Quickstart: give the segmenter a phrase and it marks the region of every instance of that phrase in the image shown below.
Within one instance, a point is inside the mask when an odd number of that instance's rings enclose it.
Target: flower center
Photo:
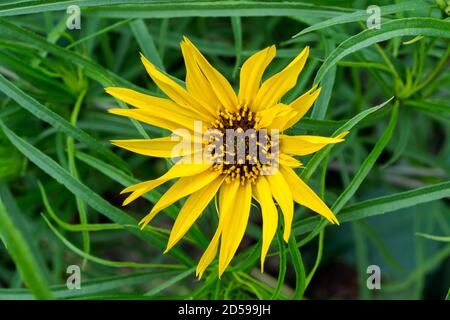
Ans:
[[[221,174],[226,175],[225,180],[228,183],[237,179],[243,184],[247,182],[255,183],[258,176],[264,172],[271,164],[270,155],[272,145],[270,136],[265,129],[259,129],[258,124],[259,120],[256,114],[245,107],[240,107],[238,111],[234,113],[223,111],[218,112],[218,117],[212,124],[211,132],[214,132],[209,138],[210,144],[208,145],[213,162],[213,169]]]

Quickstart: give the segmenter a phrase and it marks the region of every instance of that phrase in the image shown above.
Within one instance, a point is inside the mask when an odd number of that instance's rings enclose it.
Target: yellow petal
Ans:
[[[221,229],[218,228],[215,233],[210,243],[201,258],[197,266],[196,271],[196,276],[200,278],[201,278],[203,274],[206,269],[211,263],[217,254],[218,246],[221,233]]]
[[[286,124],[294,117],[295,117],[295,113],[293,109],[290,106],[286,105],[286,108],[281,112],[280,112],[275,116],[270,125],[266,126],[268,130],[275,129],[282,131],[286,128]]]
[[[260,176],[257,181],[255,185],[254,192],[256,197],[259,202],[261,207],[263,224],[262,237],[261,264],[261,272],[265,271],[264,270],[264,262],[271,243],[273,239],[277,229],[278,225],[278,212],[276,207],[272,199],[272,195],[271,188],[269,184],[264,176]]]
[[[260,86],[261,79],[264,72],[267,67],[276,55],[276,50],[275,46],[270,46],[254,54],[246,60],[241,69],[240,74],[240,86],[238,98],[239,102],[243,105],[248,106],[252,111],[252,100],[256,97],[258,90]]]
[[[302,163],[298,160],[291,156],[283,153],[279,153],[279,161],[280,165],[284,165],[293,168],[297,168],[302,166]]]
[[[202,144],[194,144],[194,146],[190,140],[185,144],[190,148],[177,148],[182,142],[176,140],[175,141],[176,137],[162,137],[164,138],[146,139],[118,140],[111,140],[112,144],[127,150],[140,154],[153,157],[164,157],[162,158],[178,157],[190,154],[194,153],[193,152],[202,150]]]
[[[167,248],[165,252],[169,251],[185,234],[202,213],[217,192],[225,177],[221,176],[213,181],[208,185],[197,191],[191,194],[182,207],[176,219],[169,238]]]
[[[175,202],[185,197],[209,184],[216,179],[220,175],[216,171],[208,170],[193,176],[182,177],[165,192],[159,200],[154,206],[149,214],[144,217],[138,224],[143,228],[162,210],[166,208]]]
[[[183,163],[180,161],[175,164],[167,173],[160,177],[156,179],[144,182],[139,183],[128,187],[121,192],[122,194],[124,193],[133,192],[125,200],[123,204],[125,206],[139,197],[144,194],[159,186],[168,181],[175,178],[184,177],[194,175],[208,170],[212,165],[204,163],[199,164],[193,163]]]
[[[239,187],[239,183],[234,182],[227,184],[229,183],[222,184],[219,194],[219,206],[220,210],[218,226],[214,235],[208,247],[202,256],[197,267],[196,271],[196,275],[200,278],[203,274],[206,269],[213,260],[217,253],[219,240],[223,230],[224,226],[228,225],[229,221],[233,218],[233,201],[229,199],[233,199],[236,197]]]
[[[283,213],[284,221],[284,230],[283,239],[287,242],[290,236],[291,228],[293,217],[294,209],[292,193],[289,186],[279,170],[276,174],[272,175],[267,175],[266,177],[272,191],[273,196],[279,205]]]
[[[260,112],[259,111],[259,116],[260,120],[258,124],[260,128],[272,129],[279,129],[279,128],[272,126],[273,121],[277,118],[289,112],[291,108],[287,105],[280,103],[270,108],[265,109]]]
[[[107,111],[114,114],[131,118],[148,124],[169,130],[186,138],[190,137],[194,134],[200,134],[208,129],[207,128],[206,123],[195,123],[196,119],[190,118],[179,114],[166,112],[156,115],[142,109],[130,109],[112,108]],[[179,130],[184,129],[186,130]]]
[[[332,212],[327,206],[313,190],[301,180],[291,168],[283,166],[281,166],[280,170],[284,177],[291,190],[294,201],[320,214],[332,223],[339,224],[338,220]]]
[[[159,70],[149,61],[141,54],[141,60],[148,73],[153,80],[163,92],[179,105],[195,112],[199,119],[210,121],[213,121],[215,117],[215,114],[210,113],[209,109],[201,104],[201,103],[192,96],[182,87]]]
[[[280,151],[284,153],[301,156],[310,154],[318,151],[327,145],[337,143],[344,141],[343,137],[349,133],[345,132],[334,138],[330,137],[312,136],[294,136],[280,135]]]
[[[182,52],[184,59],[186,67],[186,85],[187,91],[199,101],[201,101],[202,105],[207,106],[211,113],[215,114],[220,106],[220,102],[215,93],[208,80],[202,72],[199,67],[192,52],[187,44],[183,40],[180,45],[181,45]]]
[[[174,102],[168,99],[156,97],[140,93],[131,89],[115,87],[104,88],[106,92],[117,99],[122,101],[137,108],[142,109],[147,111],[153,115],[158,115],[162,113],[168,112],[171,114],[180,114],[193,119],[198,119],[198,112],[194,112],[191,110],[180,106]]]
[[[299,75],[304,66],[309,53],[309,47],[306,47],[287,67],[264,82],[259,90],[253,105],[255,110],[262,110],[274,106],[284,95],[286,93],[295,86]]]
[[[284,130],[289,128],[300,120],[308,111],[314,103],[320,93],[321,89],[319,87],[316,91],[317,85],[316,85],[306,93],[299,97],[295,100],[289,105],[293,110],[292,115],[286,122],[284,126],[280,129]]]
[[[184,42],[186,43],[186,47],[190,50],[190,54],[193,56],[199,67],[209,82],[214,92],[218,99],[225,108],[230,111],[237,111],[238,101],[235,92],[230,84],[222,74],[213,67],[210,64],[202,54],[188,38],[184,37]]]
[[[224,201],[232,202],[235,204],[233,209],[222,213],[222,208],[220,215],[224,214],[224,224],[221,237],[221,243],[219,259],[219,277],[221,276],[231,261],[238,248],[243,237],[247,226],[250,211],[252,192],[252,188],[250,183],[245,183],[243,186],[239,185],[239,181],[236,180],[230,184],[238,184],[239,188],[234,198],[226,197]],[[228,208],[232,207],[230,204],[225,207]]]

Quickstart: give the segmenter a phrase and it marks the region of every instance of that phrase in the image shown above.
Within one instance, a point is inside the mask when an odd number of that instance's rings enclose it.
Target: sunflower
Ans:
[[[261,83],[263,73],[276,54],[275,46],[268,47],[256,53],[246,60],[241,69],[239,91],[237,95],[225,77],[212,66],[189,39],[184,38],[180,45],[186,66],[185,88],[158,69],[141,54],[141,60],[152,80],[169,98],[154,97],[125,88],[105,88],[106,92],[137,109],[114,108],[107,110],[114,114],[127,117],[171,131],[171,136],[152,139],[120,140],[111,141],[114,145],[145,156],[168,158],[178,157],[178,161],[161,177],[127,187],[121,193],[132,193],[123,201],[126,205],[151,190],[173,179],[178,179],[167,191],[139,223],[143,229],[158,213],[182,198],[187,197],[177,217],[170,234],[166,251],[170,250],[186,233],[217,194],[219,222],[213,238],[198,264],[196,273],[199,278],[216,256],[220,246],[218,265],[218,276],[222,275],[235,254],[245,233],[250,213],[252,198],[258,202],[262,213],[262,235],[261,272],[263,272],[265,258],[278,227],[278,212],[276,202],[281,209],[283,221],[283,238],[287,242],[290,236],[295,202],[320,214],[332,223],[338,224],[338,220],[320,197],[297,176],[294,169],[302,166],[301,162],[293,157],[312,154],[329,144],[342,142],[347,132],[335,137],[325,137],[305,135],[291,136],[282,133],[305,115],[320,93],[320,89],[315,86],[289,104],[284,104],[279,101],[295,85],[309,55],[309,46],[302,50],[297,57],[282,70]],[[249,139],[244,135],[244,158],[237,159],[234,147],[238,147],[238,138],[217,148],[211,148],[218,138],[225,138],[230,129],[239,132],[253,130],[253,136],[263,133],[266,143],[257,142],[258,154],[250,154]],[[206,150],[212,150],[208,162],[204,156],[198,162],[198,155]],[[212,129],[217,135],[204,135]],[[180,148],[180,139],[185,143]],[[229,156],[223,161],[223,155]]]

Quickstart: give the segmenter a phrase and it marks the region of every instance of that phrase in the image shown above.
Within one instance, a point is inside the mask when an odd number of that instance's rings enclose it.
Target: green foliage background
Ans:
[[[449,9],[447,1],[324,1],[138,1],[92,0],[88,1],[3,1],[0,5],[0,255],[0,299],[60,298],[231,299],[445,299],[450,285],[450,154],[449,53],[450,23],[447,16]],[[312,157],[301,159],[305,167],[297,172],[326,200],[341,221],[341,227],[329,226],[322,218],[296,206],[292,237],[287,246],[279,235],[273,243],[264,275],[259,272],[260,215],[256,206],[241,249],[222,279],[218,280],[215,262],[200,282],[193,275],[200,254],[206,247],[218,220],[213,202],[187,237],[168,254],[163,255],[170,228],[181,204],[172,205],[142,232],[135,225],[168,186],[156,189],[129,207],[121,208],[123,186],[161,175],[171,164],[164,160],[148,158],[112,147],[108,140],[162,136],[168,132],[105,113],[106,109],[118,105],[128,107],[104,93],[104,86],[122,86],[161,96],[140,63],[139,52],[143,52],[154,64],[183,82],[185,72],[178,43],[187,35],[236,88],[241,64],[251,53],[276,43],[278,57],[265,74],[265,78],[284,67],[306,44],[311,47],[310,59],[296,86],[284,99],[286,103],[319,82],[323,90],[313,110],[289,131],[327,136],[351,129],[345,143],[325,148]],[[66,289],[67,267],[74,264],[82,268],[82,289]],[[367,266],[380,265],[382,275],[381,290],[367,290]],[[367,6],[374,4],[381,6],[381,29],[366,29]],[[67,30],[67,6],[78,5],[81,9],[81,30]]]

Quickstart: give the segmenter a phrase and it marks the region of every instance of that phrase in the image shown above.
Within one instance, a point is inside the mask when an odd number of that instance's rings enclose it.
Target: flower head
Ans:
[[[294,87],[307,59],[309,51],[308,46],[281,71],[261,83],[263,73],[277,52],[274,45],[256,53],[246,60],[241,69],[238,96],[223,75],[213,68],[191,41],[184,37],[181,47],[186,66],[186,87],[180,85],[158,69],[142,55],[142,61],[149,75],[160,89],[167,95],[168,99],[146,95],[126,88],[105,88],[109,94],[135,107],[137,109],[109,109],[111,113],[131,118],[172,131],[174,135],[162,138],[138,140],[114,140],[114,144],[130,151],[152,157],[179,158],[172,168],[159,178],[130,186],[121,193],[131,193],[125,201],[125,205],[170,180],[178,179],[159,200],[139,224],[144,227],[161,211],[182,198],[187,198],[176,219],[169,238],[166,252],[172,248],[186,233],[217,194],[219,206],[219,222],[211,242],[201,258],[197,268],[197,275],[201,276],[219,251],[219,277],[223,274],[236,252],[245,232],[249,217],[252,199],[258,201],[262,215],[262,237],[261,270],[263,271],[264,261],[278,226],[278,210],[275,203],[280,207],[284,224],[283,237],[286,242],[290,236],[295,202],[317,212],[333,223],[339,222],[324,202],[297,175],[293,169],[301,166],[301,162],[293,157],[311,154],[330,144],[341,142],[347,133],[332,138],[306,135],[298,136],[289,136],[282,133],[299,121],[312,105],[320,93],[320,88],[315,87],[288,104],[280,103],[281,98]]]

